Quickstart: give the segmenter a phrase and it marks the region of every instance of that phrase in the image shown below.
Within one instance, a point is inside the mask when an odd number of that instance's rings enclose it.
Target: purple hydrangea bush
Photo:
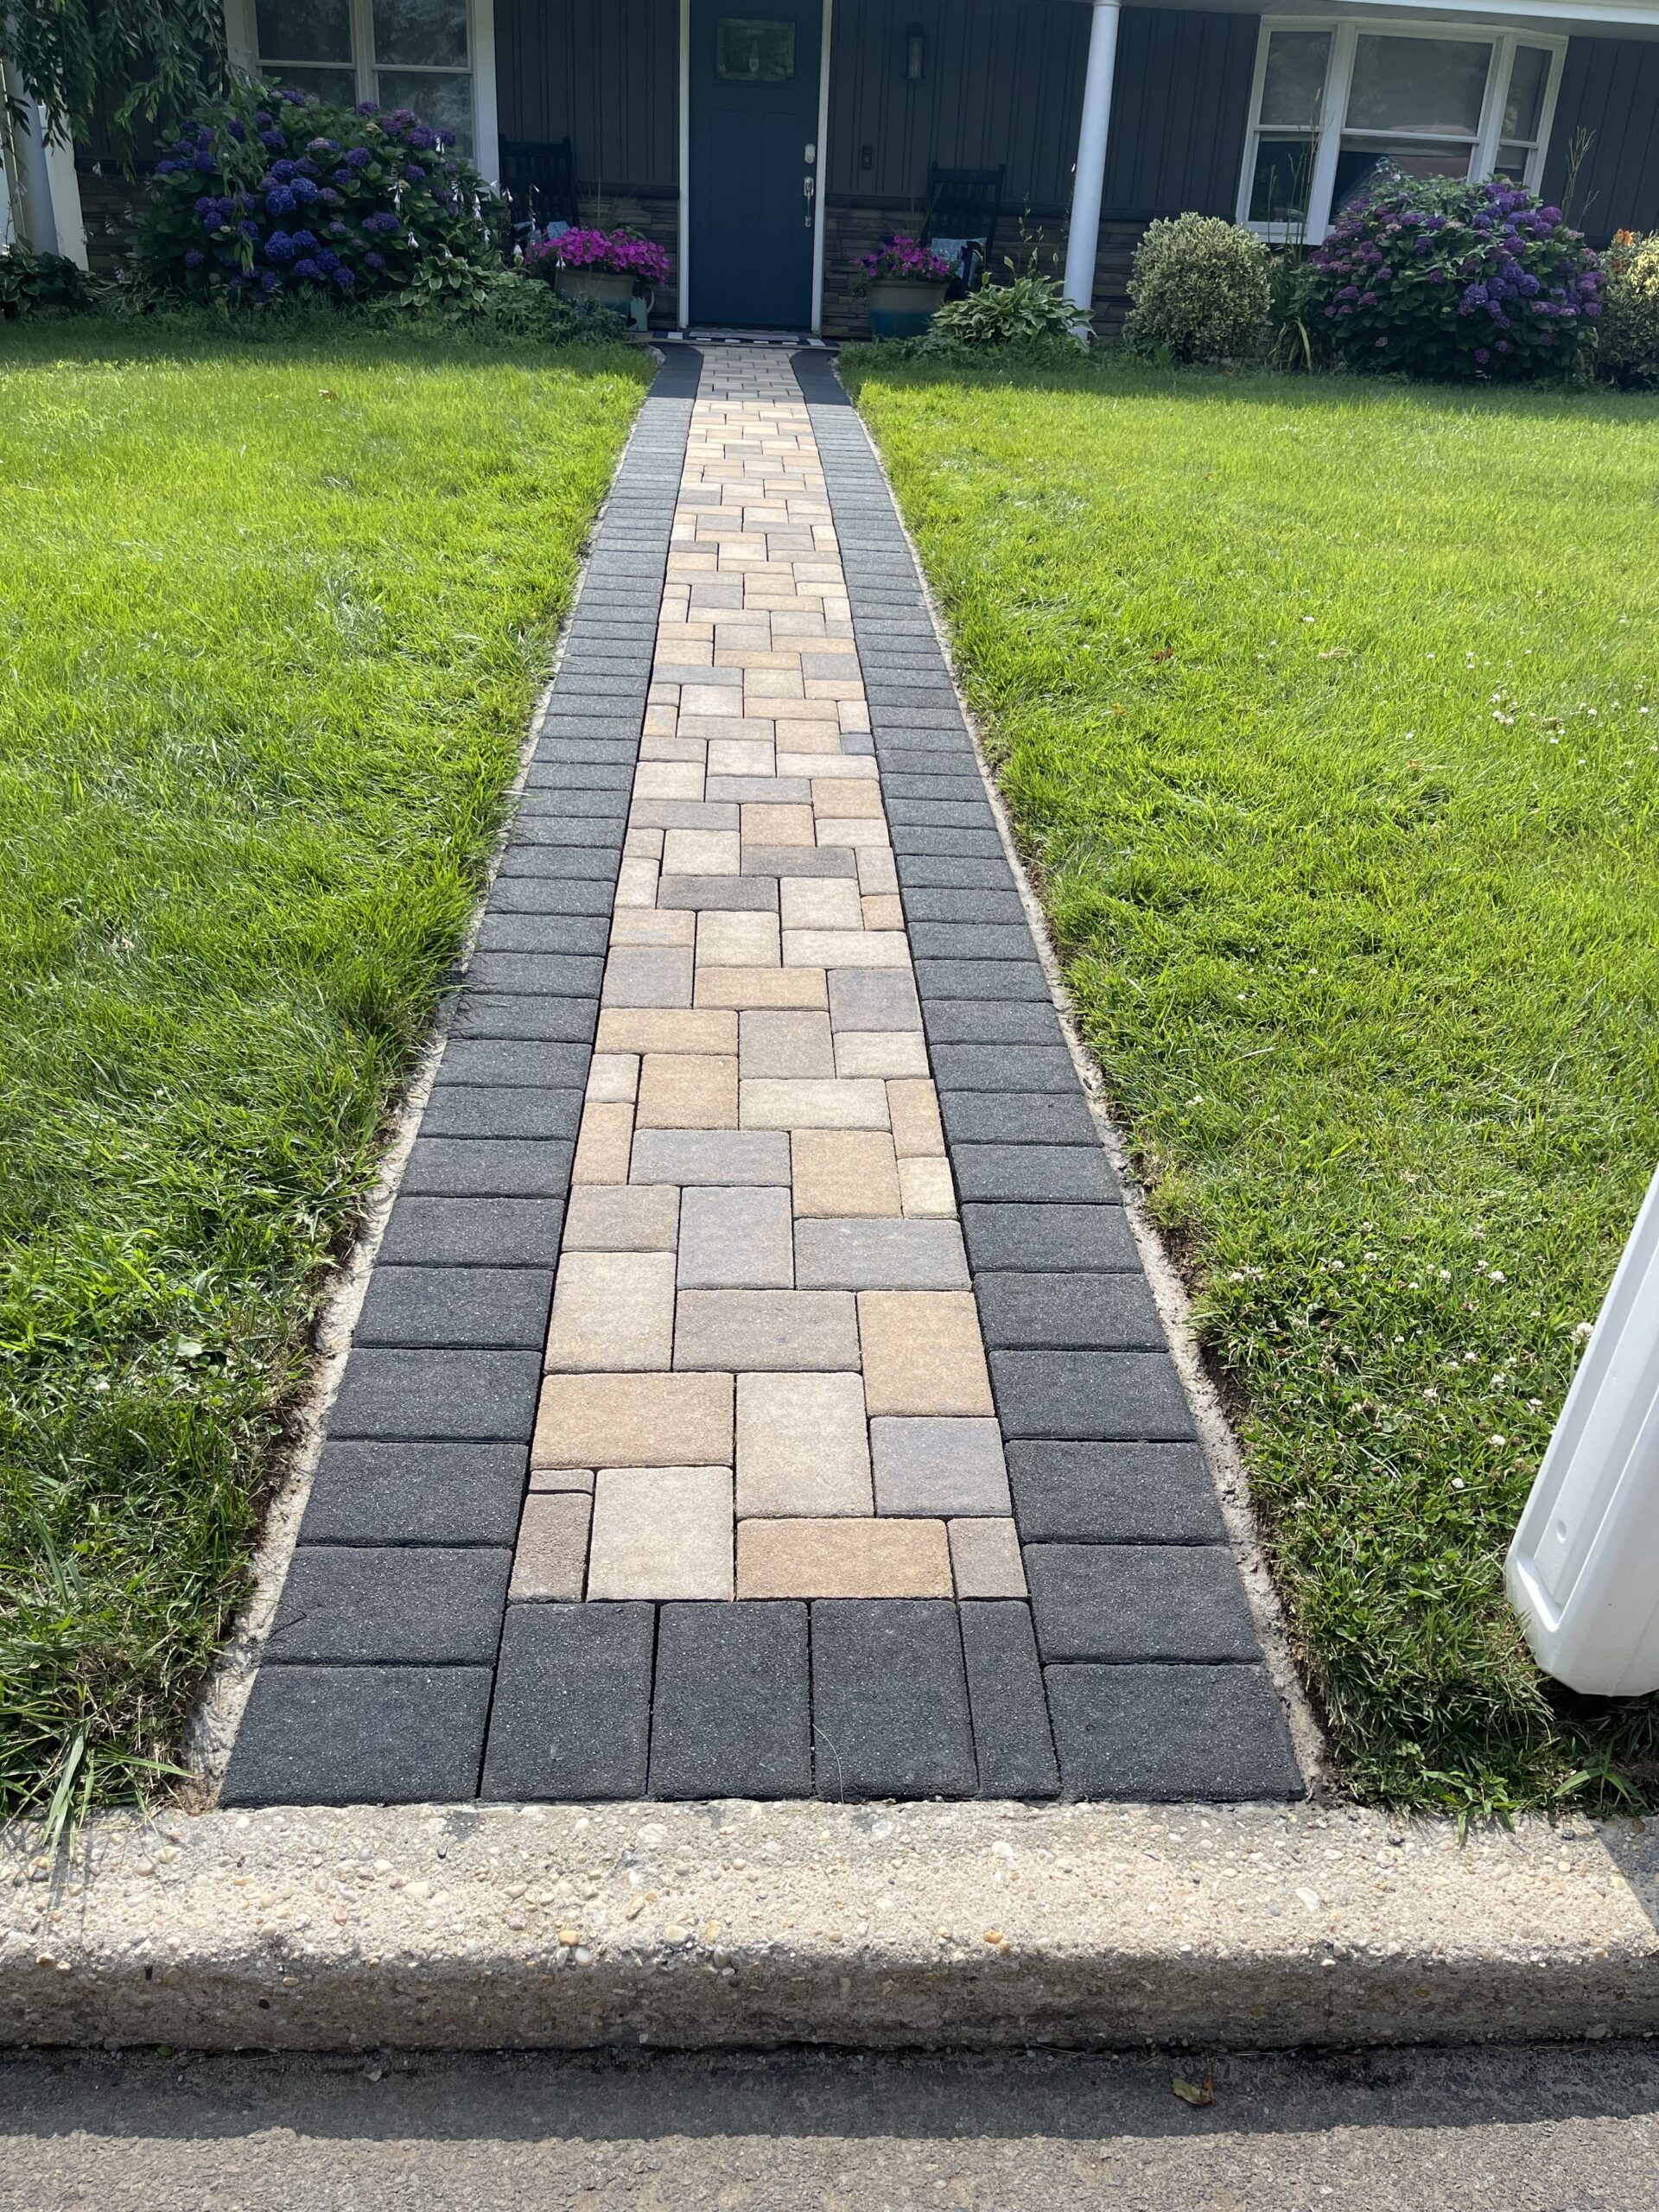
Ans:
[[[894,233],[881,241],[872,251],[860,257],[858,288],[866,291],[874,282],[887,279],[947,283],[956,274],[955,264],[908,234]]]
[[[139,276],[162,294],[260,304],[297,296],[347,302],[386,296],[469,294],[502,265],[503,210],[493,191],[444,138],[409,110],[330,106],[293,90],[246,86],[190,124],[156,168],[154,193],[139,224],[137,256]]]
[[[1594,347],[1603,279],[1598,258],[1557,208],[1503,181],[1421,180],[1394,176],[1366,203],[1344,212],[1309,260],[1306,299],[1313,340],[1351,368],[1399,371],[1425,378],[1514,379],[1567,374]]]
[[[575,227],[548,241],[531,244],[524,249],[524,265],[527,272],[553,283],[561,266],[629,276],[635,281],[636,289],[655,289],[666,283],[669,270],[668,255],[662,246],[624,226],[608,231],[594,227]]]

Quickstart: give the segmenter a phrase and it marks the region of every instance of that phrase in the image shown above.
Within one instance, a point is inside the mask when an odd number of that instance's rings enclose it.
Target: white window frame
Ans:
[[[1538,190],[1546,162],[1567,43],[1567,38],[1518,26],[1486,22],[1476,16],[1459,22],[1331,17],[1326,16],[1265,16],[1261,22],[1237,207],[1237,221],[1271,243],[1320,242],[1330,229],[1332,205],[1358,38],[1361,35],[1440,39],[1493,48],[1478,129],[1473,140],[1469,175],[1477,180],[1494,173],[1516,49],[1522,45],[1546,49],[1551,55],[1535,142],[1522,181],[1529,190]],[[1314,147],[1306,219],[1301,223],[1253,221],[1250,215],[1259,137],[1294,136],[1289,126],[1263,126],[1260,121],[1270,39],[1274,32],[1319,32],[1331,36],[1331,55]],[[1426,141],[1448,135],[1423,133]]]
[[[467,0],[468,67],[472,80],[474,163],[491,184],[499,185],[499,142],[493,0]],[[373,0],[350,0],[352,61],[359,101],[376,99],[377,66],[373,51]],[[256,0],[225,0],[228,48],[232,64],[253,74],[260,70]],[[428,73],[435,76],[461,74],[460,71],[434,67]],[[416,65],[387,64],[387,68],[414,68]],[[293,67],[348,65],[303,65],[295,57]]]

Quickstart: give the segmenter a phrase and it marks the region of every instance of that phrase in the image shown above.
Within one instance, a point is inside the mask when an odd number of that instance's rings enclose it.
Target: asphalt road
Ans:
[[[575,2206],[585,2212],[911,2212],[911,2208],[983,2208],[991,2212],[1643,2212],[1659,2206],[1659,2045],[1217,2057],[756,2056],[603,2057],[393,2056],[334,2060],[0,2053],[0,2212],[517,2212]],[[1174,2075],[1214,2084],[1214,2104],[1193,2110],[1172,2092]]]

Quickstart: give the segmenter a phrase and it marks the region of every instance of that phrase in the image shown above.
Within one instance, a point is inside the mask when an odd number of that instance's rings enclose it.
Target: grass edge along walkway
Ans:
[[[152,1788],[243,1592],[245,1565],[330,1264],[349,1240],[396,1101],[477,899],[534,693],[651,365],[634,353],[473,349],[463,341],[346,333],[246,342],[185,325],[22,327],[0,334],[0,1809],[75,1808]]]
[[[883,363],[871,352],[842,357],[950,623],[957,666],[1053,924],[1077,1007],[1196,1297],[1200,1334],[1238,1419],[1259,1514],[1307,1676],[1330,1721],[1347,1782],[1364,1796],[1477,1816],[1577,1801],[1605,1810],[1659,1802],[1659,1700],[1606,1707],[1558,1691],[1534,1669],[1500,1591],[1503,1552],[1659,1148],[1659,584],[1649,556],[1659,474],[1659,405],[1607,393],[1474,392],[1351,380],[1175,375],[1117,366],[982,375]]]

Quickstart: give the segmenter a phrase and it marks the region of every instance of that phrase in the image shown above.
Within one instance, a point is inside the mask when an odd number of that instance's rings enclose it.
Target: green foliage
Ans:
[[[239,1603],[262,1491],[283,1446],[323,1279],[374,1180],[388,1111],[429,1020],[478,893],[550,637],[650,366],[633,352],[486,353],[442,333],[389,334],[299,303],[286,316],[214,325],[210,313],[0,328],[0,1812],[143,1791],[175,1751],[188,1703]]]
[[[995,349],[1076,353],[1081,346],[1073,327],[1083,317],[1081,311],[1065,298],[1061,283],[1031,266],[1020,272],[1010,260],[1007,283],[992,283],[988,271],[978,285],[962,298],[941,306],[922,345],[931,351]]]
[[[25,92],[45,106],[56,129],[71,137],[88,135],[104,112],[118,135],[128,133],[135,118],[169,124],[192,107],[222,92],[226,81],[226,23],[222,0],[48,0],[26,3],[3,17],[4,57],[18,72]]]
[[[409,109],[365,111],[326,105],[291,90],[244,85],[191,123],[156,168],[154,193],[138,226],[135,256],[139,282],[150,290],[199,302],[222,299],[257,305],[298,294],[342,302],[388,297],[419,311],[463,318],[481,312],[501,261],[505,220],[500,201],[479,175]]]
[[[1539,1677],[1502,1593],[1503,1554],[1659,1150],[1659,569],[1651,554],[1659,480],[1659,397],[1243,374],[1223,385],[1123,365],[973,378],[870,351],[844,360],[951,625],[956,657],[1061,943],[1073,996],[1196,1294],[1204,1343],[1230,1395],[1291,1630],[1351,1783],[1365,1796],[1478,1815],[1526,1806],[1659,1804],[1659,1700],[1579,1700]]]
[[[89,308],[93,300],[86,274],[73,261],[55,253],[38,252],[18,241],[0,247],[0,319],[15,319],[22,315],[38,312],[79,313]]]
[[[1270,306],[1269,254],[1263,243],[1244,226],[1190,213],[1151,222],[1136,249],[1128,289],[1134,304],[1125,323],[1124,340],[1136,350],[1163,355],[1174,363],[1219,363],[1249,359],[1259,353]]]
[[[1513,381],[1569,374],[1594,347],[1603,279],[1596,257],[1556,208],[1504,181],[1408,178],[1395,173],[1368,201],[1344,212],[1312,257],[1313,328],[1326,354],[1351,368],[1425,377]]]
[[[1644,236],[1621,232],[1602,261],[1605,275],[1605,309],[1600,328],[1598,362],[1617,382],[1631,386],[1659,386],[1659,232]]]

